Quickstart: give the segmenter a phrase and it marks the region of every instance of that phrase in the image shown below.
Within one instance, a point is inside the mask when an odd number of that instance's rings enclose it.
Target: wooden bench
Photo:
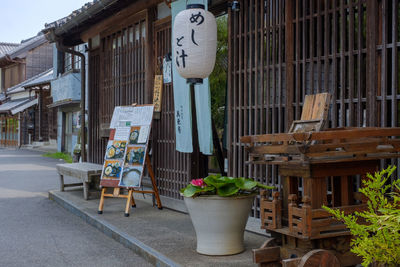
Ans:
[[[102,165],[90,163],[83,163],[61,164],[57,164],[57,170],[59,174],[60,178],[60,191],[64,191],[64,187],[83,186],[83,195],[85,200],[88,200],[89,194],[89,185],[93,180],[93,178],[100,177],[102,170]],[[82,182],[78,183],[64,184],[64,176],[69,176],[74,177],[80,180]]]

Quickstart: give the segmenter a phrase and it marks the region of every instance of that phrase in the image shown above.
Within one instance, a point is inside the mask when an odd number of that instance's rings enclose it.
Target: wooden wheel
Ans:
[[[319,249],[315,250],[313,250],[309,252],[302,257],[300,262],[299,267],[339,267],[341,266],[339,261],[335,255],[331,252],[327,250]]]

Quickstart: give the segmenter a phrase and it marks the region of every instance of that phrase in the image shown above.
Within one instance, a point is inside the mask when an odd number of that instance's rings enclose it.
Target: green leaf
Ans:
[[[275,187],[273,186],[268,186],[257,182],[257,187],[265,189],[275,189]]]
[[[186,197],[191,197],[195,195],[197,193],[201,192],[201,187],[198,187],[191,184],[189,184],[185,189],[184,187],[183,194]]]
[[[242,178],[241,176],[241,178],[237,178],[235,181],[235,185],[240,189],[245,190],[251,190],[255,187],[257,186],[257,182],[251,179]]]
[[[209,177],[204,178],[204,182],[209,186],[212,186],[218,189],[220,187],[226,184],[226,182],[219,177],[211,176],[207,176]]]
[[[239,191],[239,188],[234,184],[236,183],[229,183],[227,184],[226,184],[217,189],[217,194],[222,197],[231,196],[235,194]]]

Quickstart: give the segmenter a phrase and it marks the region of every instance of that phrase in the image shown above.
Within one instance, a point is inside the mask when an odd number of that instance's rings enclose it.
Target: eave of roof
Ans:
[[[20,45],[21,44],[16,43],[0,42],[0,56],[1,58],[3,54],[5,54],[10,51],[14,49]]]
[[[92,25],[112,15],[115,11],[109,11],[111,6],[118,2],[123,3],[127,6],[133,2],[129,0],[95,0],[87,3],[85,5],[78,9],[74,11],[69,15],[54,22],[45,24],[45,28],[41,31],[46,34],[47,38],[50,42],[55,42],[54,37],[68,37],[64,45],[69,46],[76,45],[84,42],[80,38],[79,33],[87,28]],[[53,32],[53,36],[46,33]]]
[[[30,101],[30,98],[22,98],[24,99],[20,99],[6,102],[0,105],[0,113],[10,113],[11,109],[13,109]]]
[[[48,75],[50,74],[48,73],[53,73],[53,68],[52,68],[43,72],[32,77],[31,78],[24,81],[7,89],[7,94],[12,94],[21,92],[25,90],[24,86],[25,87],[28,84],[27,88],[28,86],[29,88],[29,83],[34,82],[41,77]]]
[[[34,76],[38,78],[36,78],[31,81],[28,82],[23,85],[24,88],[29,88],[37,86],[45,85],[46,84],[50,84],[51,80],[53,80],[53,69],[50,69],[40,74],[38,75],[40,76]]]

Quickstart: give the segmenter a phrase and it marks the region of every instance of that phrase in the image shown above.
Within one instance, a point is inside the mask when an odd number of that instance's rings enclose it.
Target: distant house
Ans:
[[[43,117],[48,115],[47,110],[43,109],[42,101],[46,96],[46,92],[50,92],[50,86],[41,87],[29,87],[27,82],[33,82],[37,79],[41,79],[50,72],[53,64],[53,56],[52,47],[42,33],[38,35],[22,42],[18,45],[13,44],[3,45],[3,52],[0,56],[0,65],[1,79],[0,86],[1,90],[0,101],[0,145],[13,146],[19,146],[34,141],[48,141],[49,137],[48,134],[42,135],[44,125],[37,124],[43,121]]]
[[[0,42],[0,59],[10,51],[14,49],[20,45],[21,44],[14,43]],[[0,69],[0,93],[3,93],[4,84],[5,76],[5,69],[1,68]],[[10,75],[10,71],[7,71],[7,75]],[[0,101],[1,103],[2,99],[0,96]],[[9,78],[8,80],[10,80]]]

